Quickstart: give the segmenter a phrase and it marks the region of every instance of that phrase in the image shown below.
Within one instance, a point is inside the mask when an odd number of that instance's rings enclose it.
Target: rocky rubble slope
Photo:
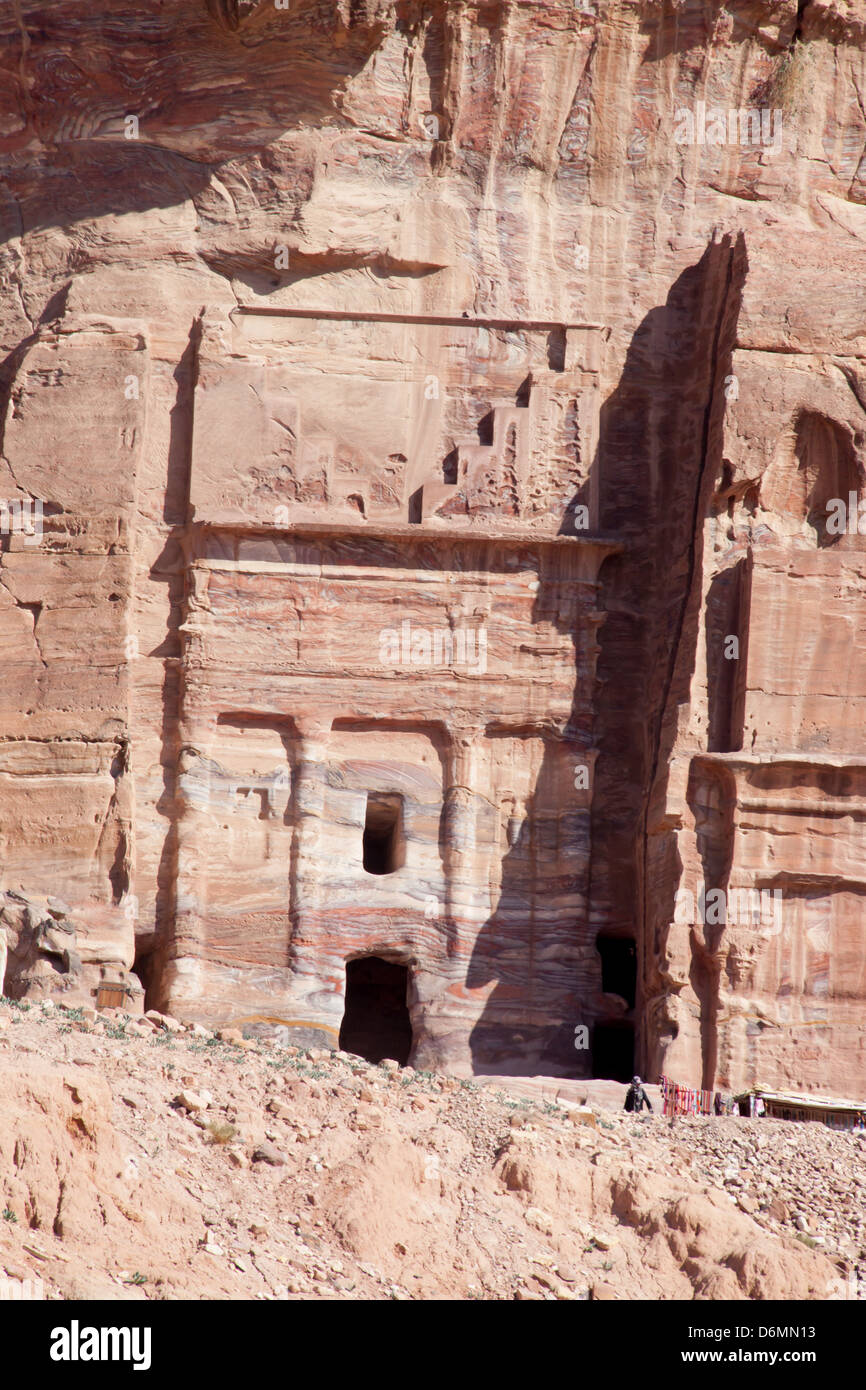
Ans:
[[[539,1101],[386,1063],[375,1067],[353,1056],[284,1048],[162,1020],[2,1002],[0,1012],[0,1276],[42,1280],[47,1298],[166,1298],[809,1299],[852,1296],[866,1252],[863,1230],[866,1150],[853,1136],[772,1121],[634,1118],[613,1110]]]

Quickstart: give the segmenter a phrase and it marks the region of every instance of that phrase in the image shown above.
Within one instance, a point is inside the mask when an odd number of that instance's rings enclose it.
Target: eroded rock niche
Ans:
[[[3,17],[0,375],[0,622],[6,658],[0,712],[0,868],[10,994],[156,1006],[188,1019],[395,1056],[460,1072],[671,1077],[690,1085],[866,1091],[862,822],[865,812],[862,501],[866,463],[866,325],[862,298],[864,29],[845,0],[646,3],[405,5],[298,0],[287,11],[251,0],[88,6],[57,2]],[[723,120],[726,141],[698,138],[697,103],[773,115],[773,121]]]

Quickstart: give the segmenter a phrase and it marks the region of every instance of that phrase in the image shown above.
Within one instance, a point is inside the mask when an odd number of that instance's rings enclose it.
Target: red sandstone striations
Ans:
[[[344,1026],[360,1051],[411,1050],[412,1061],[459,1072],[621,1076],[633,1068],[700,1086],[786,1085],[866,1096],[864,878],[866,543],[857,522],[866,487],[866,28],[850,0],[589,0],[584,4],[295,1],[287,11],[252,0],[143,0],[136,6],[23,0],[0,15],[0,495],[4,533],[0,558],[0,867],[10,995],[107,1002],[112,984],[190,1021],[289,1031],[334,1047]]]

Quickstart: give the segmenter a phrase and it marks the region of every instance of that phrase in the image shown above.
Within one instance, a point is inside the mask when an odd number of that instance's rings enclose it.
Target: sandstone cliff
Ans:
[[[854,0],[594,0],[579,4],[219,0],[80,3],[20,0],[0,15],[0,397],[0,499],[6,500],[0,574],[0,864],[17,990],[87,995],[103,980],[145,984],[150,1002],[205,1021],[272,1021],[335,1044],[344,1010],[347,959],[374,955],[407,971],[414,1057],[458,1070],[620,1075],[634,1065],[696,1085],[786,1084],[865,1094],[862,825],[866,802],[863,537],[829,529],[835,500],[860,502],[866,458],[866,20]],[[739,915],[720,923],[677,908],[701,890],[782,894],[781,931]],[[436,666],[422,635],[465,643]],[[370,874],[363,836],[393,858]]]

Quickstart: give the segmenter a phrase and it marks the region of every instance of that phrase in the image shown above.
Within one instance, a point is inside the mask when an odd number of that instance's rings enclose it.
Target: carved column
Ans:
[[[321,843],[328,769],[328,745],[332,722],[331,713],[296,715],[294,719],[297,735],[293,796],[294,843],[290,891],[291,954],[294,958],[299,945],[309,945],[316,933],[316,920],[320,899]]]
[[[206,857],[201,854],[202,846],[207,844],[207,810],[210,792],[209,763],[200,750],[208,745],[206,734],[198,744],[188,743],[180,751],[176,770],[177,862],[175,885],[175,916],[172,954],[181,957],[200,957],[206,955],[205,924],[207,896]]]
[[[450,727],[446,762],[445,813],[445,847],[447,944],[449,956],[455,954],[461,945],[467,925],[480,925],[484,915],[484,905],[478,902],[480,891],[486,885],[478,883],[476,762],[479,745],[484,733],[484,725]]]

